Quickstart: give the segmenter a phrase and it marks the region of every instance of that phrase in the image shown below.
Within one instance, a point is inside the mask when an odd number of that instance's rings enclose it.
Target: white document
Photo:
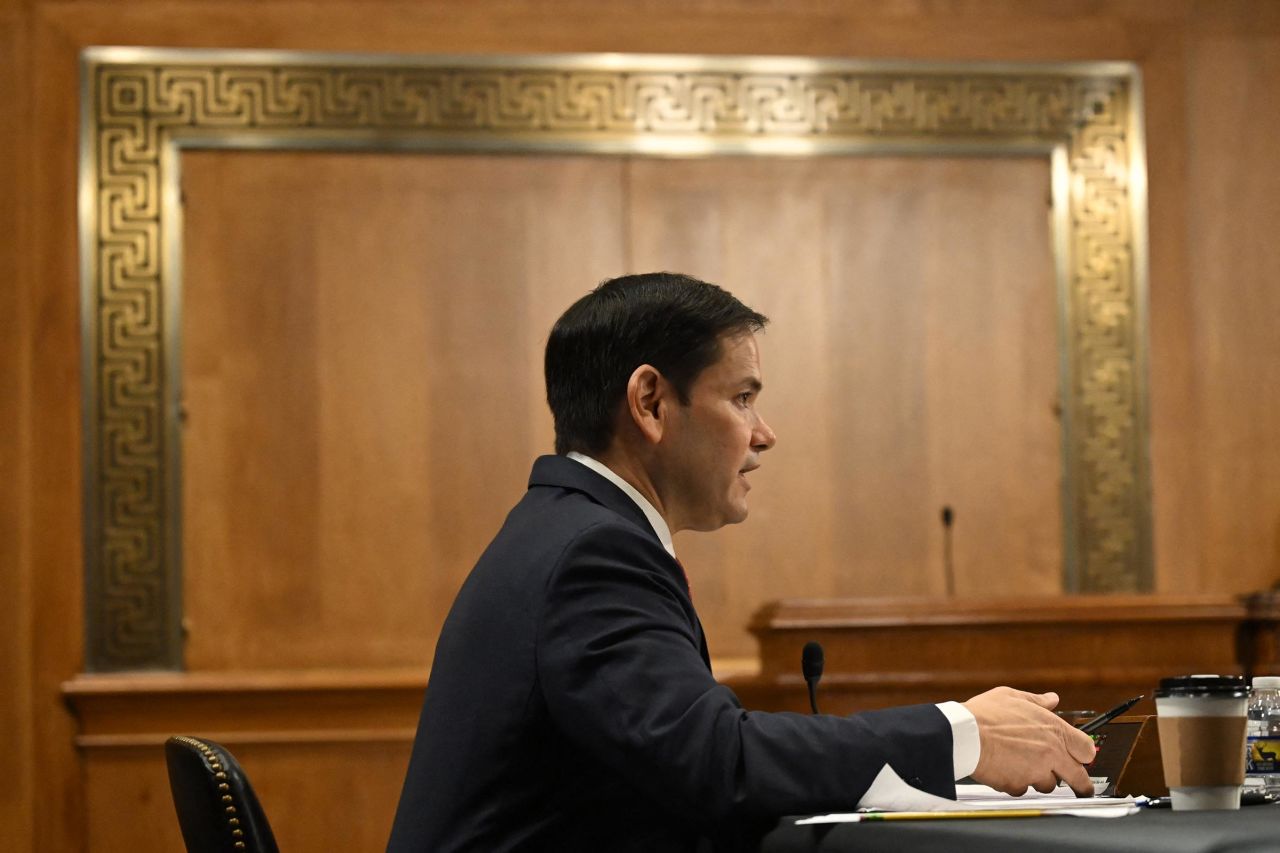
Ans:
[[[999,812],[1033,811],[1037,814],[1105,818],[1121,817],[1137,813],[1146,797],[1099,797],[1079,798],[1066,786],[1046,794],[1030,789],[1021,797],[1013,797],[983,785],[957,785],[957,800],[933,798],[927,810],[913,811],[889,811],[871,810],[815,816],[797,821],[797,825],[810,824],[916,819],[946,819],[952,817],[970,817],[997,816]]]
[[[957,799],[946,803],[942,810],[1005,809],[1034,809],[1051,810],[1074,809],[1090,809],[1107,806],[1140,805],[1146,801],[1146,797],[1096,797],[1078,798],[1068,786],[1060,786],[1051,793],[1041,793],[1029,788],[1022,796],[1014,797],[983,785],[956,785]]]

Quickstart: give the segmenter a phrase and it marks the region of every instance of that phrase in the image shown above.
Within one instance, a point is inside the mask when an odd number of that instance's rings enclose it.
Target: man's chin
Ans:
[[[746,520],[748,513],[744,506],[726,513],[715,520],[711,520],[686,528],[698,532],[711,532],[726,526],[740,523]]]

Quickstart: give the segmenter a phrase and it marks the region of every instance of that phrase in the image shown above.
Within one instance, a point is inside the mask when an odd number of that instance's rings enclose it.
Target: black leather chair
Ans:
[[[278,853],[278,848],[268,821],[248,779],[232,754],[219,744],[196,737],[174,736],[165,743],[165,752],[171,791],[185,844],[189,853]]]

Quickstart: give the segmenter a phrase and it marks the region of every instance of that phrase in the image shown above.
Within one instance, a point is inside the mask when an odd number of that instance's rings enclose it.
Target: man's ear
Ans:
[[[655,367],[645,364],[636,368],[629,378],[626,389],[627,412],[632,422],[647,441],[656,444],[661,440],[665,427],[669,403],[670,385]]]

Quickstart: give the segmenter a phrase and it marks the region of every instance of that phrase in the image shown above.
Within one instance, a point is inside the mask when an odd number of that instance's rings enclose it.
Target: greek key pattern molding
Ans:
[[[891,143],[924,153],[997,143],[1067,145],[1069,179],[1069,379],[1063,395],[1070,424],[1064,474],[1075,527],[1067,535],[1068,585],[1082,591],[1140,590],[1151,585],[1143,376],[1141,371],[1131,174],[1132,86],[1128,75],[970,69],[840,68],[784,73],[742,60],[737,70],[673,58],[671,71],[569,61],[563,69],[502,56],[486,64],[432,65],[429,59],[384,65],[299,54],[254,55],[130,51],[126,59],[100,48],[85,54],[83,181],[92,199],[85,204],[86,523],[88,668],[98,670],[181,667],[178,525],[176,399],[166,349],[176,345],[164,311],[179,284],[162,262],[182,235],[165,231],[166,155],[187,138],[284,147],[433,147],[462,152],[492,143],[509,150],[688,152],[692,140],[698,153],[771,151],[769,144],[792,145],[789,151],[860,150]]]

